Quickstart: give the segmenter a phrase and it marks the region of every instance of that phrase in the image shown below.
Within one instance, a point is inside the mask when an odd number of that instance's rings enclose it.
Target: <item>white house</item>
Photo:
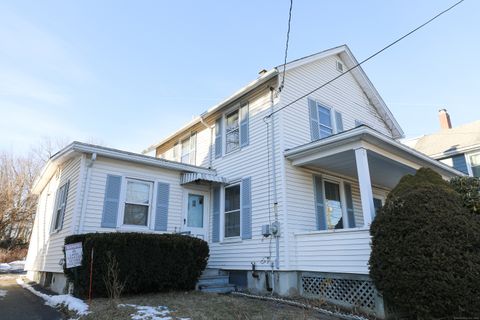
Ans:
[[[165,232],[185,232],[208,241],[211,253],[208,268],[223,270],[230,273],[230,282],[257,290],[271,289],[282,295],[297,293],[307,296],[321,297],[346,306],[355,305],[381,315],[382,304],[368,276],[368,262],[370,251],[369,225],[388,193],[404,174],[414,173],[419,167],[430,167],[447,179],[462,174],[454,169],[398,142],[404,134],[394,117],[362,69],[358,67],[320,90],[312,92],[315,88],[355,66],[357,62],[347,46],[343,45],[288,63],[285,69],[285,86],[280,88],[283,66],[264,72],[255,80],[164,139],[148,148],[144,153],[156,153],[153,157],[75,142],[52,157],[35,186],[40,199],[26,266],[29,276],[60,291],[65,285],[61,264],[63,239],[66,235],[78,233],[124,231]]]

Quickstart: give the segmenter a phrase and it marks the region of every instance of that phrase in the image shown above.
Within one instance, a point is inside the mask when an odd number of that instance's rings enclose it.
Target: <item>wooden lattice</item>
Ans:
[[[316,276],[308,276],[302,275],[301,279],[303,292],[305,295],[318,297],[330,300],[338,301],[353,307],[359,307],[372,310],[375,310],[375,302],[376,290],[372,282],[367,280],[358,280],[334,278],[328,278],[320,275]]]

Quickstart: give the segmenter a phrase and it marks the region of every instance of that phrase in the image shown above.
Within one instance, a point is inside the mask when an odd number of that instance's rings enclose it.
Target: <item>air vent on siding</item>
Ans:
[[[343,66],[342,62],[341,62],[337,60],[336,61],[336,68],[338,71],[343,73]]]

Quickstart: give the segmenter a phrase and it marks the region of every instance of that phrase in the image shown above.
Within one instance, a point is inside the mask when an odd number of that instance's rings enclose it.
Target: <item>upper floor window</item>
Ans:
[[[480,177],[480,154],[475,154],[477,155],[472,155],[470,158],[470,162],[471,166],[472,174],[474,177]]]
[[[240,147],[240,137],[239,114],[239,109],[226,116],[226,126],[225,130],[226,144],[226,154],[237,149]]]
[[[192,133],[191,135],[183,139],[176,143],[172,149],[172,154],[173,160],[188,164],[196,165],[196,133]]]
[[[319,122],[320,130],[320,138],[328,137],[329,136],[333,133],[333,129],[331,113],[331,109],[318,105]]]
[[[64,217],[66,209],[67,200],[69,185],[69,180],[68,182],[61,186],[58,190],[56,196],[55,204],[54,217],[52,229],[54,229],[51,231],[56,231],[62,229]]]
[[[181,162],[184,163],[190,163],[190,155],[191,149],[190,142],[190,138],[186,138],[188,139],[184,139],[181,143]]]
[[[312,99],[308,99],[309,114],[310,118],[310,123],[311,137],[312,141],[328,137],[333,134],[338,133],[343,131],[343,123],[342,114],[338,111],[324,105],[323,105]]]
[[[146,226],[148,225],[152,194],[153,184],[154,183],[140,180],[127,179],[127,182],[125,199],[124,216],[123,223],[127,225]]]
[[[217,119],[215,125],[215,143],[214,150],[215,158],[219,158],[226,154],[227,154],[245,147],[249,145],[249,104],[245,102],[239,105],[234,111],[228,112],[223,116]]]

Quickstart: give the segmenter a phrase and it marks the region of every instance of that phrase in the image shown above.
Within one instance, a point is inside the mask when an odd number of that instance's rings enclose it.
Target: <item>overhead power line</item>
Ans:
[[[383,52],[396,44],[417,31],[429,24],[444,14],[448,12],[463,2],[465,0],[461,0],[444,10],[439,13],[430,19],[409,32],[397,39],[368,57],[347,70],[318,87],[312,90],[290,102],[278,109],[273,111],[268,115],[264,118],[269,118],[276,113],[277,113],[306,97],[340,78],[346,74],[350,73],[350,72]],[[283,68],[285,74],[286,61]]]
[[[286,37],[285,51],[284,56],[284,62],[283,69],[282,80],[281,84],[279,88],[280,92],[283,89],[285,81],[285,73],[287,60],[289,44],[290,31],[291,27],[292,10],[293,4],[293,0],[290,0],[289,16],[288,21],[288,25]]]

